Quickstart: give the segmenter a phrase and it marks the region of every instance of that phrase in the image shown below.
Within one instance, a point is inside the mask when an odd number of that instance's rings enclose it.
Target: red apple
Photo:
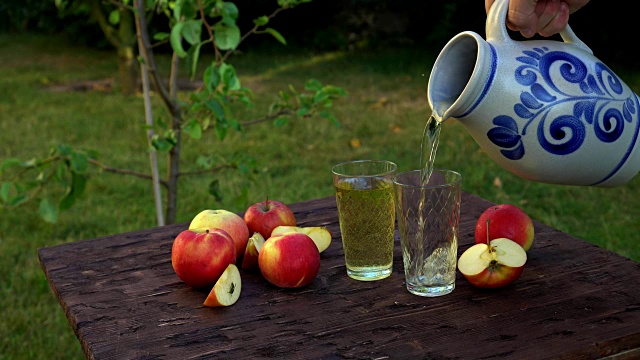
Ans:
[[[254,269],[258,268],[258,259],[259,253],[265,241],[260,233],[256,232],[249,239],[242,261],[241,267],[244,269]]]
[[[485,243],[475,244],[464,252],[460,257],[458,261],[458,269],[472,285],[482,288],[497,288],[505,286],[518,279],[523,271],[527,258],[527,253],[520,245],[509,239],[502,238],[491,240],[489,246]]]
[[[229,264],[228,266],[217,281],[204,302],[203,305],[209,307],[229,306],[235,304],[240,297],[241,289],[241,277],[238,269],[235,264]]]
[[[296,232],[291,232],[273,236],[266,240],[262,248],[259,253],[258,262],[260,270],[265,279],[274,285],[284,288],[298,288],[306,285],[312,282],[318,274],[320,265],[320,254],[316,245],[308,235]]]
[[[196,229],[200,228],[205,229],[217,228],[225,230],[232,238],[235,244],[237,258],[240,258],[244,253],[250,234],[247,225],[242,218],[237,214],[224,209],[212,210],[208,209],[202,211],[194,217],[189,226],[189,229]]]
[[[256,203],[250,206],[246,211],[244,215],[244,220],[251,233],[259,232],[265,239],[268,239],[275,228],[282,225],[295,226],[296,222],[295,216],[288,206],[278,201],[270,200],[267,198],[265,201]]]
[[[475,231],[475,243],[487,243],[487,240],[491,240],[499,238],[507,238],[521,245],[525,251],[528,251],[532,245],[534,238],[534,226],[532,220],[523,210],[516,206],[511,204],[499,204],[487,208],[480,216],[477,221]],[[490,220],[489,235],[487,235],[487,220]]]
[[[225,270],[229,264],[235,263],[236,259],[235,245],[230,235],[225,231],[221,229],[187,229],[178,234],[173,243],[171,255],[172,257],[172,266],[178,277],[188,285],[195,288],[199,288],[211,285],[215,283]]]

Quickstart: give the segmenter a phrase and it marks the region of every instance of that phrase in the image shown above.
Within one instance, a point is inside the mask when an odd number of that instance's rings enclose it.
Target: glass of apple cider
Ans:
[[[392,273],[395,221],[395,210],[392,178],[397,169],[397,164],[384,160],[358,160],[340,163],[334,166],[332,170],[337,203],[342,241],[346,265],[347,275],[355,280],[369,281],[383,279]]]
[[[459,173],[450,170],[434,169],[427,182],[423,179],[421,169],[396,174],[393,179],[398,227],[402,251],[406,286],[408,291],[417,295],[429,297],[441,296],[452,292],[455,286],[457,251],[462,177]]]

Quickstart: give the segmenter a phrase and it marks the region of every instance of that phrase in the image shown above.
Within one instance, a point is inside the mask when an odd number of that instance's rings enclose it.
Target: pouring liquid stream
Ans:
[[[438,117],[436,113],[432,112],[431,116],[428,119],[424,131],[421,146],[420,168],[421,170],[421,182],[422,186],[426,186],[428,183],[433,170],[439,139],[441,128],[442,119]]]
[[[426,187],[428,184],[433,171],[437,150],[441,128],[442,119],[433,111],[427,120],[423,135],[421,146],[420,166],[421,174],[421,189],[419,206],[418,211],[418,231],[416,240],[420,253],[425,254],[424,244],[427,234],[425,234],[426,222],[425,216],[428,211],[424,212],[424,206],[429,203],[427,198],[428,194]],[[415,265],[417,268],[417,274],[421,274],[425,277],[430,277],[424,265],[424,256],[418,256],[419,261]],[[427,249],[426,253],[430,254],[436,249]]]

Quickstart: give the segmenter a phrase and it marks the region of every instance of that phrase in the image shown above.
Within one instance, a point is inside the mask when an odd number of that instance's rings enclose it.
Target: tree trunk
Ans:
[[[133,46],[124,45],[117,48],[118,64],[118,74],[116,82],[117,87],[124,95],[133,95],[138,91],[137,80],[138,76],[137,69],[138,65],[135,56]]]
[[[119,21],[116,29],[108,20],[107,10],[103,8],[99,0],[89,0],[90,10],[91,15],[98,23],[106,38],[117,51],[118,63],[118,70],[115,87],[125,94],[132,95],[136,93],[137,89],[137,62],[135,58],[135,46],[137,42],[136,31],[133,12],[129,9],[123,7],[118,10],[119,14]]]
[[[120,16],[120,22],[117,31],[119,41],[117,46],[118,60],[118,77],[117,81],[120,91],[127,95],[133,95],[138,91],[137,83],[138,75],[137,70],[138,66],[135,53],[135,46],[137,39],[133,14],[129,9],[122,8],[119,10]]]

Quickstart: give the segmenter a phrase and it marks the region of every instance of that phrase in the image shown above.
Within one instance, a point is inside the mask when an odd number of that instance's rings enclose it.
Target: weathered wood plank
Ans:
[[[346,276],[334,197],[291,204],[299,224],[306,226],[325,225],[333,232],[333,243],[322,255],[320,274],[313,283],[301,289],[279,289],[266,282],[258,272],[242,271],[243,287],[239,303],[227,308],[213,309],[201,306],[209,290],[193,290],[183,284],[171,269],[170,254],[173,238],[189,224],[178,224],[39,249],[40,262],[54,294],[59,301],[88,358],[105,359],[178,359],[223,357],[256,359],[283,358],[337,359],[350,358],[494,358],[507,359],[568,358],[588,359],[633,352],[640,347],[640,264],[594,246],[535,221],[536,236],[523,276],[508,287],[489,291],[473,288],[459,273],[454,293],[438,298],[422,298],[406,292],[399,241],[396,236],[393,273],[389,278],[374,282],[358,282]],[[474,221],[490,203],[476,196],[464,193],[461,211],[459,254],[473,244]]]

